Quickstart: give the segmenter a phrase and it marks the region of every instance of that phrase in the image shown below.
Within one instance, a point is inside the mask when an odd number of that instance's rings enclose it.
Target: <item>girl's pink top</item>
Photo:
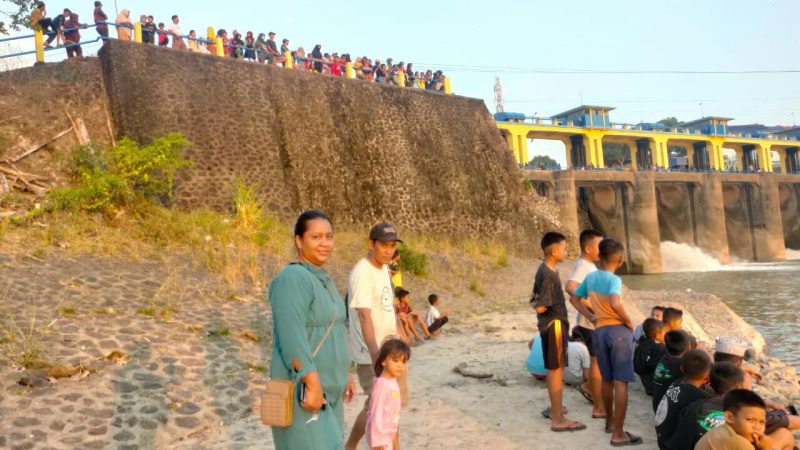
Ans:
[[[377,377],[374,381],[371,395],[366,428],[367,441],[370,448],[383,446],[388,450],[392,450],[394,437],[398,430],[401,406],[400,390],[396,378]]]

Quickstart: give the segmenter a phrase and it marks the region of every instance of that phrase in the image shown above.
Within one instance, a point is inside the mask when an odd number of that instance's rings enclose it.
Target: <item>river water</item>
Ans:
[[[725,303],[763,335],[768,345],[767,354],[800,368],[800,328],[800,252],[787,250],[788,261],[769,263],[735,263],[724,265],[697,249],[686,245],[665,242],[661,244],[664,274],[623,276],[624,283],[631,289],[646,290],[675,290],[711,293],[721,298]]]

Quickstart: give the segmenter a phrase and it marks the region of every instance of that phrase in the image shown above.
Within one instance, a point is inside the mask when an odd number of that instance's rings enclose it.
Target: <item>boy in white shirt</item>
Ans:
[[[594,324],[587,318],[577,313],[576,326],[573,331],[579,333],[591,357],[590,375],[585,382],[578,386],[578,390],[585,398],[593,403],[592,418],[602,418],[606,416],[602,400],[602,382],[593,345]],[[599,231],[589,229],[581,232],[579,240],[581,253],[575,264],[566,284],[566,292],[571,295],[584,280],[588,274],[598,270],[595,264],[599,259],[599,244],[602,240],[603,236]],[[570,303],[578,310],[576,303],[583,299],[574,300],[570,297]],[[582,305],[590,309],[591,305],[586,300]]]
[[[440,328],[449,321],[448,317],[452,310],[447,310],[442,313],[438,310],[439,300],[438,296],[435,294],[430,294],[428,298],[430,306],[425,318],[426,323],[431,336],[436,337],[440,336]]]

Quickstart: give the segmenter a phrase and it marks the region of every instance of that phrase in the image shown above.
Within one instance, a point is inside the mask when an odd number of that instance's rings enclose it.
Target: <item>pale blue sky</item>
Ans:
[[[180,14],[184,31],[194,28],[202,34],[207,25],[256,32],[276,31],[279,38],[288,37],[293,47],[301,45],[308,50],[319,42],[326,51],[414,62],[417,69],[442,68],[450,75],[455,93],[484,99],[490,111],[494,112],[493,89],[495,75],[501,78],[507,110],[548,116],[583,103],[615,106],[610,118],[615,122],[655,121],[671,115],[687,121],[701,116],[700,101],[705,115],[719,115],[736,118],[733,123],[793,124],[793,113],[800,116],[800,73],[766,74],[538,74],[526,69],[667,70],[799,70],[800,1],[689,0],[661,1],[535,1],[503,2],[469,1],[401,2],[296,0],[288,2],[221,2],[178,0],[118,0],[119,9],[130,8],[134,17],[146,12],[167,23],[170,14]],[[72,1],[49,0],[48,9],[53,12],[67,6],[80,14],[83,22],[91,20],[92,0]],[[114,0],[104,1],[107,14],[114,16]],[[48,54],[48,60],[63,57]],[[95,37],[90,29],[83,35]],[[7,9],[1,0],[0,10]]]

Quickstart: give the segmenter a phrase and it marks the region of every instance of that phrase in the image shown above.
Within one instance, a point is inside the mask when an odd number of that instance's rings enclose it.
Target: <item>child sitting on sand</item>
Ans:
[[[369,447],[374,450],[391,450],[399,448],[398,439],[399,420],[401,409],[400,389],[398,383],[397,378],[405,373],[408,360],[410,359],[410,348],[402,341],[398,339],[389,339],[382,345],[374,366],[375,378],[371,392],[366,427],[366,434]]]
[[[439,298],[437,294],[430,294],[428,298],[430,306],[427,312],[425,320],[429,332],[431,336],[436,337],[440,336],[440,330],[449,320],[449,315],[451,314],[451,310],[446,310],[443,312],[439,312]]]
[[[664,323],[654,318],[647,318],[642,325],[643,333],[643,338],[634,351],[634,370],[639,376],[647,395],[653,396],[653,375],[657,365],[666,352],[663,342],[665,325]]]
[[[682,325],[683,311],[676,308],[668,307],[663,310],[662,315],[662,320],[666,326],[665,334],[666,333],[673,330],[678,330],[682,329]]]
[[[764,434],[766,418],[766,406],[764,400],[757,394],[749,390],[741,389],[735,389],[727,393],[723,399],[723,406],[725,423],[715,428],[703,436],[695,446],[695,450],[770,450],[774,448],[771,439]]]
[[[673,381],[682,377],[680,362],[681,356],[691,349],[689,334],[682,330],[673,330],[666,333],[664,338],[666,353],[660,360],[655,369],[653,376],[653,391],[652,408],[655,413],[663,396]]]
[[[568,344],[568,364],[563,376],[565,384],[578,388],[587,400],[591,401],[590,390],[586,384],[590,377],[590,371],[591,357],[587,347],[582,338],[582,334],[577,329],[573,329]]]
[[[396,313],[398,319],[401,323],[409,339],[413,335],[417,342],[422,340],[422,339],[416,328],[416,323],[419,323],[422,330],[427,339],[430,335],[428,328],[420,315],[412,310],[410,303],[410,292],[402,288],[398,287],[395,291],[396,301]]]
[[[705,350],[695,349],[687,352],[681,358],[681,370],[684,377],[673,382],[660,402],[655,415],[656,432],[659,448],[663,450],[668,450],[667,441],[672,438],[676,430],[681,412],[690,405],[696,401],[709,398],[713,395],[704,389],[705,383],[712,366],[711,358]]]

